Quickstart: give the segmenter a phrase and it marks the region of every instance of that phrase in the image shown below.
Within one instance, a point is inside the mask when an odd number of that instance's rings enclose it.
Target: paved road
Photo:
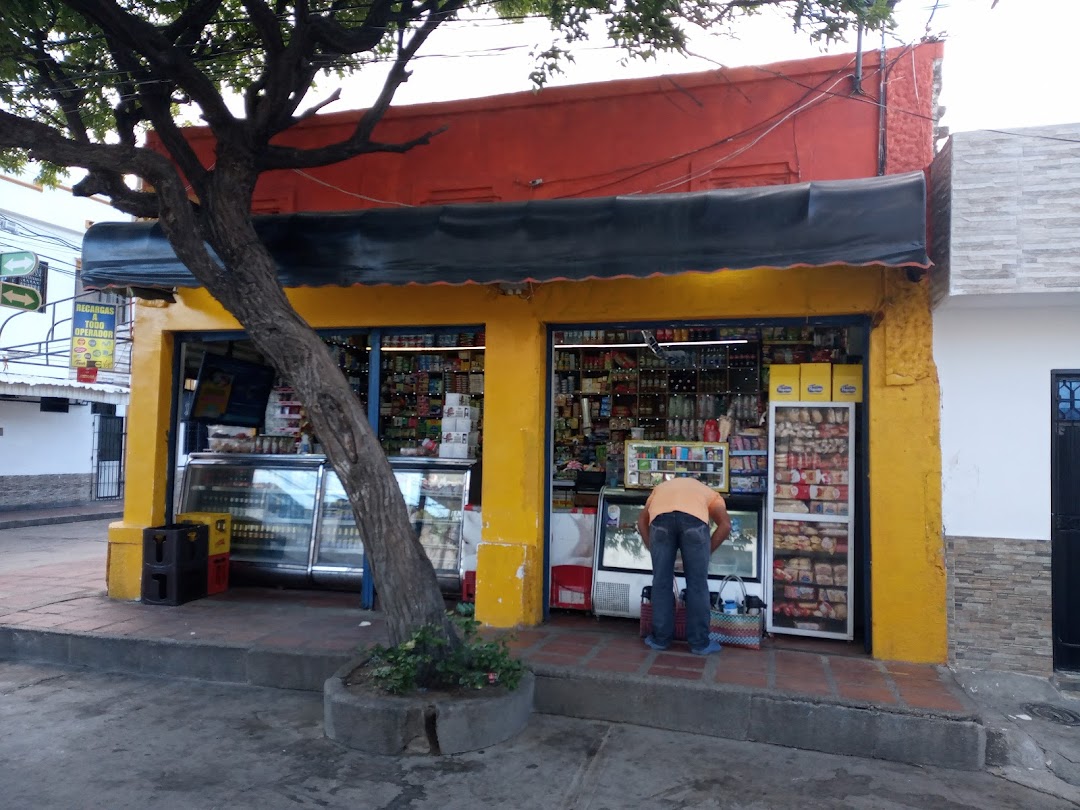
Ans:
[[[5,573],[56,563],[94,559],[100,559],[104,567],[107,551],[109,519],[81,522],[0,530],[0,562]]]
[[[447,758],[382,758],[365,756],[324,739],[321,726],[322,702],[318,694],[137,677],[0,662],[0,804],[13,810],[83,810],[89,806],[123,810],[301,809],[400,810],[507,808],[523,810],[630,810],[634,808],[728,808],[742,810],[853,808],[938,810],[1057,809],[1073,805],[985,774],[921,768],[612,724],[536,715],[525,733],[498,749]]]

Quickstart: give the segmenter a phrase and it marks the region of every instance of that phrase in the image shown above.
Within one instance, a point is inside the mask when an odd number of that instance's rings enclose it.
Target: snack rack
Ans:
[[[720,492],[727,492],[729,487],[729,447],[728,443],[712,442],[663,441],[630,440],[625,443],[625,487],[630,488],[651,488],[671,478],[690,476],[698,478],[712,488]]]
[[[853,403],[821,402],[774,402],[770,404],[770,440],[766,554],[769,569],[765,572],[768,631],[778,633],[848,640],[853,639],[853,594],[851,585],[853,565],[855,409]]]

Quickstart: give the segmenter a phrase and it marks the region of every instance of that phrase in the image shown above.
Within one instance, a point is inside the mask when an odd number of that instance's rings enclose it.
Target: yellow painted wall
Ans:
[[[552,283],[537,286],[521,297],[504,295],[489,286],[291,289],[289,298],[314,328],[483,324],[486,328],[483,525],[477,577],[477,616],[494,627],[536,623],[541,619],[544,488],[545,333],[548,324],[656,320],[777,318],[880,313],[880,321],[871,335],[871,493],[875,653],[880,657],[917,661],[945,660],[945,600],[941,534],[936,376],[930,355],[930,309],[924,288],[907,281],[903,272],[868,267],[739,271],[649,279]],[[177,303],[164,308],[139,307],[133,376],[131,435],[124,521],[110,531],[111,550],[120,547],[163,514],[168,382],[172,344],[166,332],[235,329],[234,321],[203,291],[182,291]],[[110,556],[110,595],[131,599],[139,573],[138,555],[114,551]]]

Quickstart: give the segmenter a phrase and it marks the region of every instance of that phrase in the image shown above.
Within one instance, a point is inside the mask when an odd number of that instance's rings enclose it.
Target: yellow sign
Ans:
[[[85,303],[74,303],[73,324],[69,367],[76,368],[94,367],[104,370],[114,369],[116,317],[116,307],[112,305]]]

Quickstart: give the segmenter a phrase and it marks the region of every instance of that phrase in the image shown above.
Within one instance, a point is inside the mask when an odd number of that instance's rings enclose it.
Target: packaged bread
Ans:
[[[848,585],[848,569],[847,565],[833,565],[833,580],[836,585]]]
[[[810,512],[809,507],[804,503],[800,501],[788,500],[777,500],[774,504],[774,510],[781,513],[800,514],[805,514]]]
[[[814,581],[819,585],[832,585],[834,581],[833,566],[827,563],[816,563],[813,568],[814,574]]]
[[[840,588],[834,588],[830,589],[822,589],[822,598],[832,603],[847,603],[847,593],[846,589]]]

